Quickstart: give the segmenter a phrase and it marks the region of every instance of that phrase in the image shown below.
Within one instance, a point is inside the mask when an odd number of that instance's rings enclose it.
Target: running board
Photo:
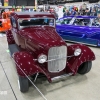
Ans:
[[[12,44],[8,45],[8,46],[11,56],[14,54],[12,53],[19,52],[19,49],[17,45],[15,44]]]
[[[52,83],[53,82],[59,81],[65,79],[69,76],[73,75],[73,73],[68,73],[70,74],[66,74],[52,78],[51,79]]]

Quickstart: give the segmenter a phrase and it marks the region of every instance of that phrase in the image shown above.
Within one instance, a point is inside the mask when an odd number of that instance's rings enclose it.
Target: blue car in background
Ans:
[[[56,29],[58,33],[65,41],[69,41],[74,42],[86,44],[96,46],[100,46],[100,25],[98,21],[98,18],[93,16],[94,17],[90,16],[69,16],[61,18],[56,21]]]

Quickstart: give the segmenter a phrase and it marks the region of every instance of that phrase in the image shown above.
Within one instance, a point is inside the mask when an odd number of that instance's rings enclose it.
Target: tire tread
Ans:
[[[89,61],[84,63],[79,67],[78,72],[80,74],[84,74],[88,73],[91,69],[92,65],[92,61]]]
[[[29,82],[27,78],[28,77],[23,77],[19,76],[19,79],[20,91],[24,93],[28,91],[29,89]]]

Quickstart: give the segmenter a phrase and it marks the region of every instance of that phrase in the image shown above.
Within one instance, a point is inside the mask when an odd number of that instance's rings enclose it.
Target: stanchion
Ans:
[[[20,68],[20,66],[17,64],[17,62],[15,62],[15,60],[13,59],[13,57],[10,58],[12,59],[17,66],[28,79],[34,87],[36,88],[36,89],[44,99],[44,100],[47,100],[47,99],[35,84],[30,80],[30,78],[26,75],[26,73]],[[7,50],[2,46],[5,51]],[[3,68],[4,72],[6,73],[5,71],[4,68]],[[7,78],[8,79],[8,77]],[[8,53],[7,53],[8,54]],[[2,63],[1,63],[2,64]],[[2,66],[3,67],[3,66]],[[6,75],[7,76],[7,75]],[[10,81],[9,82],[10,82]],[[17,99],[16,99],[17,100]]]

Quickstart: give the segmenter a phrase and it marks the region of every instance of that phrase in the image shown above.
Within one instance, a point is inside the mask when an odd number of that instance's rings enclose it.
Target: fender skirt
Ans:
[[[38,63],[39,62],[35,61],[33,57],[30,53],[24,51],[22,52],[17,52],[12,55],[14,56],[12,56],[15,62],[18,75],[25,77],[25,74],[28,76],[35,75],[33,74],[39,73],[43,73],[48,79],[48,81],[52,81],[51,80],[50,76],[45,68],[41,68]],[[21,69],[26,73],[24,74],[21,70]]]
[[[66,69],[67,73],[69,70],[68,69],[69,68],[73,73],[74,76],[76,74],[78,69],[81,64],[88,61],[92,61],[95,60],[95,56],[92,50],[88,47],[84,45],[80,44],[75,44],[73,45],[68,46],[68,50],[67,53],[68,51],[68,56],[73,55],[75,50],[75,49],[80,48],[81,50],[81,54],[80,55],[76,57],[74,56],[67,59],[67,65],[68,68],[67,67]]]

